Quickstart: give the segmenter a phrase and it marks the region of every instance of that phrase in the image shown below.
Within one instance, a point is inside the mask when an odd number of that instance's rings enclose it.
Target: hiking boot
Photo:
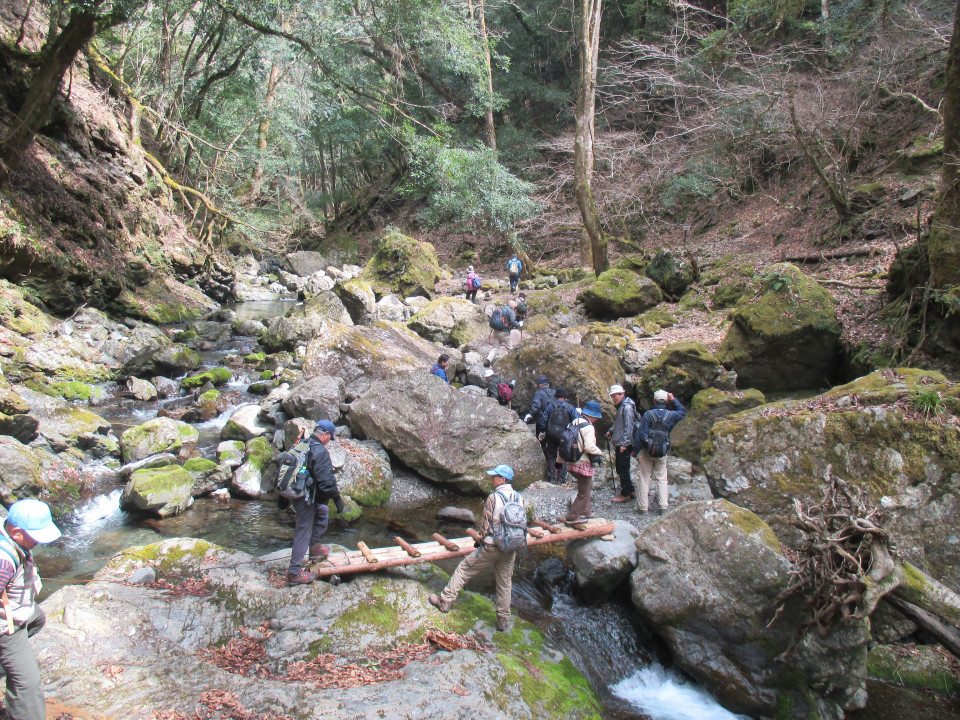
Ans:
[[[645,516],[649,515],[649,510],[647,509],[639,509],[639,515],[641,516]]]
[[[666,514],[667,514],[667,508],[658,508],[657,512],[658,516],[662,516]]]
[[[428,602],[435,607],[442,613],[448,613],[451,608],[452,602],[444,600],[437,595],[431,594],[428,598]]]
[[[611,503],[622,503],[636,498],[636,493],[628,493],[627,495],[619,494],[611,499]]]
[[[496,631],[500,632],[504,632],[508,630],[509,626],[509,618],[498,617],[496,625]]]
[[[288,572],[287,575],[287,585],[290,586],[309,584],[313,582],[316,577],[314,573],[308,570],[304,569],[296,574]]]
[[[309,547],[309,560],[311,563],[320,562],[326,559],[331,550],[329,545],[319,543]]]

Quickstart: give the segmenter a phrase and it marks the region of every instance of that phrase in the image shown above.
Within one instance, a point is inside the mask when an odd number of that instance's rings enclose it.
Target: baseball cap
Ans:
[[[483,377],[487,378],[491,377],[494,373],[494,372],[492,368],[488,368],[484,370]]]
[[[333,437],[336,433],[336,429],[334,423],[326,419],[319,420],[314,431],[318,433],[327,432]]]
[[[537,380],[537,384],[540,385],[549,385],[549,380],[548,378],[544,376],[540,376]]]
[[[491,470],[487,470],[487,474],[492,476],[496,475],[500,476],[509,481],[513,480],[514,474],[513,468],[505,464],[500,464]]]
[[[588,401],[583,407],[582,414],[588,416],[596,418],[602,417],[602,412],[600,404],[596,401]]]
[[[7,522],[23,531],[32,539],[40,544],[50,543],[56,540],[61,536],[61,532],[53,522],[50,510],[47,504],[35,499],[25,499],[16,502],[10,507],[7,517]]]
[[[624,389],[620,384],[615,384],[610,387],[609,392],[610,395],[616,394],[620,394],[624,393]]]
[[[653,397],[655,402],[666,402],[668,398],[668,392],[662,389],[658,389],[660,390],[655,391]]]

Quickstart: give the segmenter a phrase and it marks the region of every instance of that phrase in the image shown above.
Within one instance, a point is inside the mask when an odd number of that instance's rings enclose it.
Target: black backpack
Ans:
[[[289,450],[279,455],[279,465],[277,474],[272,483],[273,487],[280,496],[289,500],[302,499],[306,497],[312,484],[312,477],[306,466],[309,450],[308,441],[300,441]]]
[[[491,316],[489,323],[490,327],[494,330],[501,331],[507,331],[509,328],[508,322],[504,319],[505,312],[504,308],[496,308]]]
[[[564,430],[559,444],[558,453],[560,459],[566,462],[574,462],[582,455],[582,451],[580,447],[580,429],[589,424],[589,421],[581,421],[573,420]]]
[[[573,419],[573,415],[566,405],[558,402],[548,416],[545,431],[547,438],[559,443],[561,440],[565,429]]]
[[[666,411],[652,411],[652,420],[650,424],[645,444],[637,446],[647,450],[650,457],[659,458],[668,456],[671,450],[671,445],[670,434],[666,422]]]
[[[557,406],[556,400],[554,395],[548,393],[545,406],[536,420],[536,425],[539,431],[546,428],[551,414]]]

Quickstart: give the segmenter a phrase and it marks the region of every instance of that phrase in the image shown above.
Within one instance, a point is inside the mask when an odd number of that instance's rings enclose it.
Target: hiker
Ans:
[[[557,456],[561,439],[564,430],[579,414],[577,408],[566,400],[568,395],[566,388],[562,386],[558,386],[555,391],[555,404],[548,414],[542,439],[547,465],[547,482],[561,484],[565,482],[567,471],[567,463]]]
[[[511,407],[513,394],[513,389],[515,382],[506,383],[496,374],[492,368],[488,367],[484,371],[483,376],[487,384],[487,396],[496,399],[501,406]]]
[[[480,532],[483,539],[482,543],[475,543],[477,549],[461,561],[450,580],[439,595],[430,594],[428,602],[442,612],[447,613],[461,590],[473,577],[486,568],[493,566],[496,582],[496,609],[497,617],[496,630],[503,632],[509,628],[513,568],[516,551],[506,552],[498,548],[494,539],[503,529],[503,517],[508,515],[509,509],[505,512],[508,504],[517,503],[523,506],[522,496],[510,486],[514,476],[513,468],[504,464],[500,464],[486,473],[491,476],[494,490],[485,500]]]
[[[522,264],[521,262],[514,253],[510,260],[506,263],[510,281],[511,292],[516,292],[519,281],[519,276],[522,270]]]
[[[556,402],[555,395],[555,390],[550,387],[549,379],[541,375],[537,380],[537,387],[530,410],[524,418],[525,423],[535,422],[536,433],[546,458],[547,455],[545,432],[548,417]],[[550,472],[548,468],[548,481]]]
[[[23,499],[11,505],[0,533],[0,585],[3,589],[3,603],[0,609],[0,664],[6,677],[5,705],[9,717],[19,720],[43,720],[47,717],[43,687],[36,655],[28,638],[38,632],[45,625],[46,615],[36,602],[36,596],[42,586],[31,551],[36,545],[53,542],[62,535],[54,523],[48,505],[36,499]]]
[[[446,369],[449,364],[450,358],[448,354],[445,353],[440,355],[437,362],[431,370],[431,374],[436,375],[449,384],[450,380],[447,375]]]
[[[597,401],[590,400],[583,406],[580,419],[574,419],[579,435],[578,445],[581,454],[576,460],[568,464],[567,470],[577,481],[577,494],[566,515],[561,521],[568,523],[581,519],[593,517],[591,510],[591,500],[594,471],[594,466],[603,463],[602,450],[597,446],[595,430],[593,426],[602,415],[601,406]]]
[[[517,301],[516,313],[518,321],[522,322],[525,320],[528,309],[525,293],[520,292],[518,296]]]
[[[621,503],[636,498],[636,490],[631,478],[631,468],[633,433],[636,415],[636,407],[633,400],[625,396],[624,388],[619,383],[610,387],[609,394],[617,410],[617,414],[612,429],[606,433],[606,437],[613,447],[613,451],[615,455],[615,468],[620,481],[620,493],[612,499],[612,503]]]
[[[506,346],[507,350],[511,348],[511,329],[515,328],[522,331],[523,323],[517,319],[515,310],[517,306],[516,300],[510,300],[507,305],[495,308],[489,320],[491,331],[488,337],[488,343],[492,346],[487,358],[492,362],[495,350],[501,346]]]
[[[464,285],[466,295],[466,299],[470,300],[475,304],[480,304],[476,297],[478,291],[481,287],[482,283],[479,277],[474,271],[474,268],[471,264],[467,269],[467,276]]]
[[[306,466],[312,480],[306,497],[290,501],[296,513],[296,521],[287,581],[288,586],[312,583],[316,576],[312,571],[303,568],[304,556],[309,552],[310,564],[323,561],[330,554],[330,546],[320,542],[328,527],[329,517],[328,501],[334,500],[338,513],[343,513],[344,505],[338,489],[329,453],[325,447],[335,435],[336,429],[331,420],[321,419],[310,437]]]
[[[659,389],[653,395],[655,407],[644,413],[634,435],[633,446],[639,462],[638,468],[640,479],[638,500],[638,508],[641,515],[648,514],[648,503],[651,475],[655,478],[658,501],[658,514],[663,515],[668,507],[667,457],[670,451],[670,432],[677,423],[685,418],[687,411],[672,393]],[[667,403],[672,403],[673,409],[667,409]]]

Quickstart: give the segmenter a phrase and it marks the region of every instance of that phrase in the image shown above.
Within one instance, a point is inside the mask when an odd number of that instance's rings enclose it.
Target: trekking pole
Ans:
[[[616,448],[613,444],[612,438],[608,438],[606,441],[607,445],[607,452],[610,463],[608,471],[608,478],[612,481],[614,481],[616,477]]]

